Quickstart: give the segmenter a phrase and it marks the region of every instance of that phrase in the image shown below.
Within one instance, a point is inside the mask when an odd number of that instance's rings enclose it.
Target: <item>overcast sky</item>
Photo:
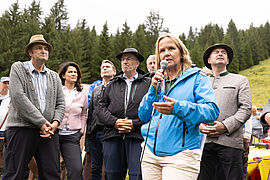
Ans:
[[[164,19],[164,26],[168,28],[172,34],[177,35],[188,32],[190,26],[199,28],[203,27],[209,23],[213,23],[223,27],[225,31],[230,20],[233,19],[238,29],[247,29],[252,22],[256,28],[262,24],[264,25],[270,18],[270,0],[226,0],[222,1],[218,0],[168,0],[164,1],[158,0],[89,0],[65,0],[66,7],[68,12],[69,22],[73,29],[79,20],[86,19],[90,28],[95,25],[98,34],[100,32],[106,20],[108,23],[110,33],[116,33],[117,28],[122,28],[122,24],[126,21],[134,33],[138,26],[138,25],[144,23],[151,10],[158,12]],[[45,15],[49,14],[51,8],[57,0],[40,0],[42,9]],[[9,9],[16,0],[0,0],[0,14],[2,15],[4,11]],[[18,0],[21,8],[27,7],[31,4],[32,0]]]

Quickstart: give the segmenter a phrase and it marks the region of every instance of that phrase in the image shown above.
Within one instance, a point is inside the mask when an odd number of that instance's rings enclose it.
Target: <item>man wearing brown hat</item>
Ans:
[[[251,96],[249,83],[247,78],[241,75],[234,74],[227,71],[227,66],[232,62],[233,56],[233,51],[231,47],[225,44],[216,44],[209,47],[205,52],[203,57],[204,63],[207,68],[211,69],[213,73],[210,75],[210,79],[220,110],[220,114],[217,120],[211,124],[201,124],[200,127],[201,132],[207,134],[207,136],[203,151],[200,173],[198,179],[201,180],[222,179],[231,180],[239,180],[244,178],[243,171],[243,125],[249,118],[251,114]]]
[[[58,133],[56,129],[61,122],[64,115],[65,105],[61,82],[57,73],[47,68],[45,64],[49,56],[53,49],[51,45],[44,39],[43,35],[39,34],[31,37],[29,44],[25,48],[26,53],[30,56],[31,60],[24,62],[16,62],[11,66],[10,77],[10,91],[11,103],[6,126],[5,137],[4,164],[4,174],[3,179],[7,180],[14,179],[23,179],[24,172],[33,156],[35,157],[38,167],[39,179],[59,180],[60,176],[59,163],[59,146]]]
[[[146,94],[150,85],[150,78],[144,76],[142,71],[138,69],[141,62],[144,61],[144,57],[134,48],[127,48],[115,57],[121,61],[122,72],[118,73],[105,88],[103,97],[100,102],[100,106],[97,111],[97,115],[101,123],[104,123],[104,133],[103,137],[104,141],[103,148],[103,152],[106,176],[108,180],[124,180],[126,175],[127,169],[128,167],[129,179],[131,180],[135,180],[138,173],[141,180],[140,167],[140,157],[141,149],[140,145],[143,140],[140,131],[141,126],[143,123],[138,116],[138,108],[143,96]]]

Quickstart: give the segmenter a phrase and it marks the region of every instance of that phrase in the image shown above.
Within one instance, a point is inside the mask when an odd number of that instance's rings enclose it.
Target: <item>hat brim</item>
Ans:
[[[130,53],[135,55],[140,62],[144,61],[144,56],[139,53],[135,52],[122,52],[118,54],[115,56],[115,57],[120,60],[121,60],[121,57],[125,54]]]
[[[49,53],[51,53],[53,50],[53,48],[51,44],[47,43],[46,43],[43,41],[35,41],[31,43],[30,42],[27,46],[26,44],[25,51],[27,55],[29,55],[28,51],[30,47],[34,44],[38,43],[47,45],[49,49]]]
[[[225,44],[216,44],[214,45],[213,45],[208,48],[207,49],[204,53],[203,58],[204,63],[207,68],[212,70],[211,64],[208,63],[208,59],[212,51],[217,48],[224,48],[226,51],[229,59],[229,63],[226,65],[229,66],[232,61],[233,57],[233,51],[231,47]]]

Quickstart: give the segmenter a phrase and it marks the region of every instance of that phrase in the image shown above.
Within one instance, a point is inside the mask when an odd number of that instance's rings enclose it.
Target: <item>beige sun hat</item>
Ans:
[[[49,50],[49,52],[50,54],[53,50],[53,48],[51,44],[47,43],[47,41],[45,40],[43,35],[41,34],[35,34],[37,35],[33,35],[30,39],[29,43],[26,45],[25,50],[26,54],[29,55],[28,52],[29,49],[33,44],[38,43],[44,44],[48,46]]]

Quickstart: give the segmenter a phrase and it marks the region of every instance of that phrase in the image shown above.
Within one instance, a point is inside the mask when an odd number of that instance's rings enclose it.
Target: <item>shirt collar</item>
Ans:
[[[74,93],[75,93],[76,96],[78,93],[77,89],[76,88],[75,86],[74,88],[70,93],[69,91],[67,87],[63,85],[62,88],[63,86],[63,92],[65,93],[69,93],[69,94]]]
[[[3,100],[9,97],[9,93],[8,91],[7,95],[3,96],[0,94],[0,99]]]
[[[31,73],[36,72],[34,71],[38,72],[34,66],[33,65],[32,60],[30,60],[29,63],[29,68]],[[44,63],[43,71],[42,69],[41,73],[47,73],[47,69]]]
[[[226,70],[222,72],[217,76],[221,76],[220,77],[228,75],[230,73]],[[214,74],[210,74],[210,77],[215,77],[215,75]]]
[[[132,77],[132,81],[133,81],[138,78],[138,73],[137,73]],[[128,79],[125,74],[124,72],[123,77],[126,81]]]
[[[167,79],[165,79],[165,83],[172,82],[174,83],[181,75],[182,74],[178,74],[175,78],[176,79],[171,80]]]

